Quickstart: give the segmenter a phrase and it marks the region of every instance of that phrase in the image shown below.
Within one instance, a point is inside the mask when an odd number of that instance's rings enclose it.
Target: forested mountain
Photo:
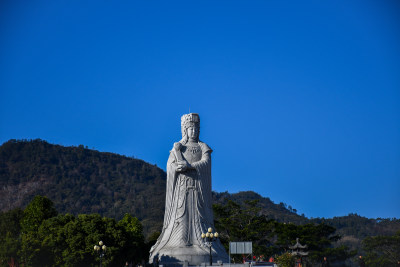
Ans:
[[[295,212],[297,211],[284,203],[274,204],[269,198],[263,197],[256,193],[251,191],[235,193],[234,194],[224,193],[214,193],[214,202],[218,204],[225,204],[229,199],[244,206],[246,201],[257,200],[262,214],[279,222],[290,223],[298,225],[302,225],[310,223],[319,224],[323,223],[336,228],[336,233],[342,238],[337,242],[336,246],[346,245],[352,249],[359,249],[364,238],[371,236],[392,236],[398,231],[400,231],[400,219],[392,218],[383,219],[381,218],[374,219],[368,218],[355,214],[325,219],[326,218],[319,218],[307,219],[304,215],[300,216]]]
[[[311,222],[316,223],[324,223],[331,226],[335,227],[337,231],[335,232],[342,237],[337,243],[337,245],[341,245],[341,244],[349,246],[351,248],[360,248],[362,242],[366,237],[375,236],[391,236],[400,231],[400,220],[395,218],[387,219],[377,218],[379,219],[372,219],[366,218],[356,214],[350,214],[346,216],[337,217],[326,219],[322,218],[318,218],[310,220]]]
[[[24,207],[32,200],[35,195],[41,195],[46,196],[54,202],[56,208],[59,212],[76,214],[85,213],[98,213],[104,216],[120,219],[127,213],[137,216],[142,222],[147,233],[161,229],[164,210],[166,173],[155,166],[140,160],[111,153],[106,153],[88,149],[81,145],[77,147],[66,147],[50,144],[41,140],[23,141],[11,140],[0,146],[0,210],[4,211],[18,207]]]
[[[257,193],[250,191],[244,191],[239,193],[231,194],[227,192],[222,193],[218,193],[214,192],[213,197],[214,203],[220,204],[224,204],[227,200],[231,200],[239,204],[243,205],[247,201],[258,200],[258,205],[261,209],[261,213],[266,216],[279,222],[302,224],[309,223],[309,221],[306,217],[298,215],[296,210],[284,203],[276,204],[267,197],[263,197]]]
[[[97,213],[120,220],[126,212],[141,219],[146,235],[161,230],[164,210],[166,173],[156,166],[134,158],[88,149],[82,145],[69,147],[50,144],[42,140],[11,140],[0,146],[0,211],[5,211],[18,207],[24,208],[36,195],[46,196],[53,201],[58,212],[63,213],[71,213],[75,215],[83,213]],[[298,215],[296,210],[284,203],[276,204],[269,199],[254,192],[249,191],[232,194],[227,192],[219,193],[213,193],[214,203],[223,204],[230,200],[243,205],[246,201],[257,200],[262,214],[281,222],[298,224],[315,223],[323,222],[337,229],[337,233],[344,237],[340,241],[357,248],[361,240],[367,236],[384,235],[392,235],[400,229],[400,219],[370,219],[353,214],[346,216],[327,219],[319,218],[310,220],[303,215]]]

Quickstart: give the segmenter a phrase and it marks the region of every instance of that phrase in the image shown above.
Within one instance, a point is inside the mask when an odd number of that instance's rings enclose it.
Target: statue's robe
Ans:
[[[156,243],[152,248],[150,252],[150,263],[157,257],[161,262],[174,261],[183,261],[187,260],[191,264],[199,264],[208,260],[209,250],[201,236],[202,233],[206,233],[209,226],[214,229],[212,207],[211,184],[211,157],[212,149],[206,144],[199,141],[195,146],[191,146],[184,144],[180,147],[180,151],[171,150],[167,165],[167,178],[166,201],[163,228],[162,232]],[[213,243],[212,250],[214,261],[221,260],[225,262],[229,259],[219,240]],[[184,172],[177,172],[177,153],[181,153],[183,159],[187,161],[193,169],[190,169]]]

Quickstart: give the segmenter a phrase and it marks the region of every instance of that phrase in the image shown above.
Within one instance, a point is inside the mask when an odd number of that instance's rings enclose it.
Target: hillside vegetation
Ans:
[[[118,220],[122,218],[125,213],[133,214],[141,220],[145,228],[145,232],[151,232],[161,229],[164,210],[166,173],[155,166],[140,160],[111,153],[106,153],[88,149],[82,146],[74,147],[66,147],[50,144],[41,140],[23,141],[11,140],[0,146],[0,210],[5,211],[19,207],[23,208],[37,195],[44,195],[53,201],[57,210],[62,213],[71,213],[76,215],[82,213],[98,213],[103,216],[112,217]]]
[[[46,196],[53,201],[57,211],[61,213],[81,214],[98,213],[102,216],[110,217],[119,220],[127,213],[137,217],[142,222],[145,235],[161,230],[164,212],[166,173],[156,166],[134,158],[88,149],[82,145],[69,147],[54,145],[42,140],[11,140],[0,146],[0,211],[4,212],[16,208],[24,208],[37,195]],[[400,220],[395,218],[389,219],[370,219],[355,214],[327,219],[321,218],[309,219],[302,215],[298,215],[296,210],[284,203],[276,204],[266,197],[261,196],[254,192],[248,191],[231,194],[227,192],[213,193],[214,203],[225,205],[229,199],[243,206],[246,201],[256,200],[261,214],[269,218],[282,222],[300,225],[310,223],[324,223],[335,228],[342,237],[339,241],[354,248],[359,247],[362,240],[367,236],[386,235],[392,235],[400,229]]]

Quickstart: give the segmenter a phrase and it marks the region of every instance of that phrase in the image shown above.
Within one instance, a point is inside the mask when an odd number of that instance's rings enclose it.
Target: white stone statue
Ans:
[[[209,262],[209,247],[202,238],[202,233],[206,233],[208,228],[214,228],[212,207],[211,186],[211,157],[212,149],[206,144],[199,140],[200,124],[199,114],[193,113],[182,115],[181,122],[182,140],[174,144],[167,163],[167,177],[166,202],[164,220],[162,232],[156,243],[150,250],[150,264],[154,261],[161,263],[177,263],[187,261],[192,265],[198,265],[204,262]],[[221,260],[228,263],[228,255],[219,240],[215,240],[212,245],[212,256],[214,262]]]

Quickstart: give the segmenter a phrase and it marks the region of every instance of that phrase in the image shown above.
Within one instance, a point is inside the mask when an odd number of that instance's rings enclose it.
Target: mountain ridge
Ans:
[[[30,140],[18,140],[12,139],[0,145],[0,211],[6,211],[17,207],[24,208],[35,195],[44,195],[50,198],[59,212],[76,214],[83,213],[98,213],[104,216],[120,219],[126,213],[138,217],[142,222],[146,236],[161,229],[164,211],[166,175],[165,171],[156,166],[139,159],[109,152],[100,152],[96,150],[86,148],[82,145],[68,147],[52,144],[40,139]],[[363,237],[381,234],[391,234],[400,229],[400,220],[395,218],[389,219],[373,219],[354,214],[331,218],[308,218],[303,215],[299,215],[296,210],[284,203],[275,204],[272,200],[252,191],[243,191],[233,194],[226,192],[213,192],[213,202],[217,204],[224,204],[228,199],[243,205],[245,201],[257,200],[262,213],[272,219],[282,222],[299,224],[324,222],[336,228],[343,237],[341,241],[357,247]]]

